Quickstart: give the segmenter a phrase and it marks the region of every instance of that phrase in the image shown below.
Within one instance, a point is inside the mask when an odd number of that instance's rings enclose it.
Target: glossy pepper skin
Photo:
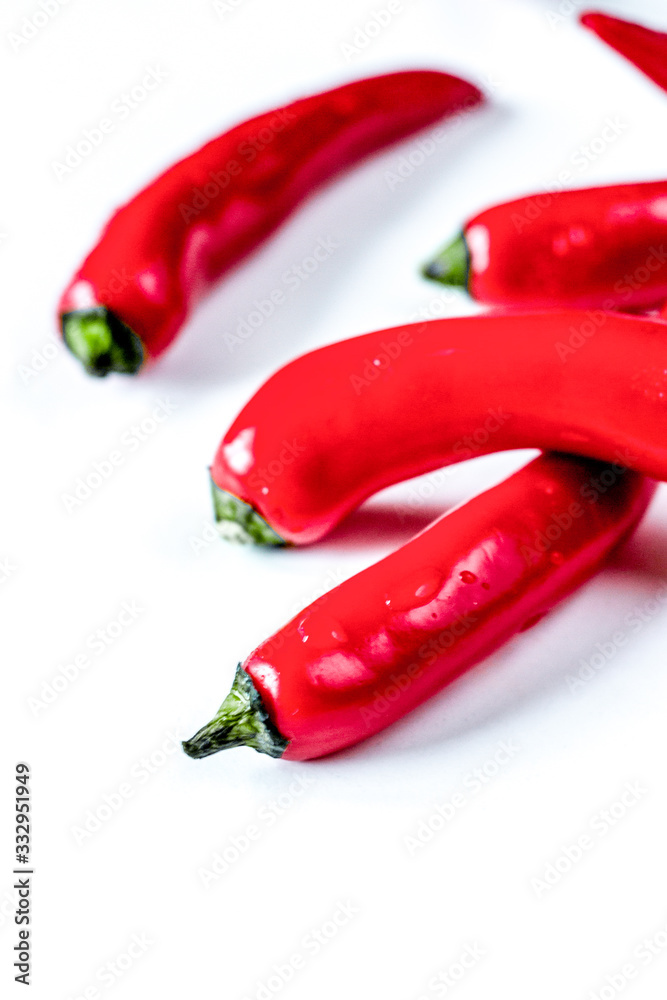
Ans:
[[[423,274],[444,284],[465,287],[473,298],[484,304],[525,308],[597,307],[635,311],[651,308],[667,299],[667,180],[535,194],[488,208],[466,222],[460,235],[423,269]]]
[[[647,507],[656,485],[635,473],[564,455],[542,455],[505,481],[445,514],[397,551],[348,580],[305,609],[248,657],[237,673],[235,685],[214,720],[183,745],[187,753],[198,758],[230,746],[245,744],[272,755],[294,760],[318,757],[357,743],[399,719],[510,638],[528,627],[598,569],[611,550],[630,532]],[[610,481],[601,493],[595,484]]]
[[[377,150],[445,117],[472,107],[482,101],[482,93],[470,83],[439,71],[415,70],[360,80],[265,113],[234,127],[167,170],[113,215],[98,241],[63,294],[58,311],[66,343],[91,374],[104,375],[111,371],[137,372],[146,361],[156,358],[169,346],[199,300],[217,283],[221,276],[271,234],[318,185]]]
[[[635,23],[617,18],[600,12],[590,11],[579,16],[581,23],[636,66],[659,86],[667,91],[667,33],[656,31]]]
[[[261,524],[277,540],[303,545],[320,539],[363,500],[386,486],[480,454],[528,447],[579,454],[631,467],[656,479],[667,479],[667,324],[663,321],[592,310],[446,318],[385,330],[342,341],[305,354],[276,372],[245,406],[221,442],[211,469],[218,519],[240,530],[251,517],[259,527],[247,535],[262,542]]]

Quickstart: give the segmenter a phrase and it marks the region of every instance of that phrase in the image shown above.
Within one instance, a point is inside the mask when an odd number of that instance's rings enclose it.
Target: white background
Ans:
[[[387,27],[364,48],[345,54],[382,1],[239,0],[218,12],[212,3],[157,0],[70,1],[18,49],[9,37],[40,9],[37,2],[4,1],[0,25],[3,133],[0,268],[3,287],[2,473],[0,555],[12,567],[0,583],[3,653],[0,891],[0,980],[20,997],[25,989],[13,984],[13,768],[19,759],[32,765],[34,861],[32,997],[51,1000],[82,997],[322,998],[407,1000],[445,995],[445,976],[467,946],[482,955],[450,992],[462,1000],[663,996],[667,981],[665,791],[667,676],[663,665],[667,610],[650,603],[667,579],[667,506],[662,489],[636,537],[605,571],[555,612],[401,724],[350,751],[317,763],[278,762],[243,748],[195,762],[175,747],[211,716],[229,688],[237,662],[317,594],[398,546],[434,516],[523,463],[527,453],[490,457],[421,482],[401,485],[374,499],[318,547],[267,553],[215,542],[197,545],[210,520],[207,465],[233,416],[273,369],[303,350],[414,317],[475,311],[466,297],[422,282],[416,269],[470,214],[499,200],[554,185],[561,169],[572,170],[572,186],[665,176],[667,96],[576,24],[577,4],[555,0],[405,0]],[[168,164],[240,119],[303,95],[376,72],[424,66],[461,72],[490,92],[491,105],[458,128],[393,191],[387,177],[417,145],[416,138],[377,157],[316,196],[271,241],[227,278],[160,363],[142,377],[90,380],[58,344],[53,313],[61,291],[111,211]],[[341,246],[248,340],[231,352],[225,338],[322,238],[333,237]],[[116,126],[97,150],[59,181],[53,167],[85,132],[110,114]],[[63,496],[119,446],[125,461],[84,503],[68,513]],[[109,109],[154,66],[167,76],[123,121]],[[126,601],[142,611],[102,655],[92,652],[88,637],[113,623]],[[129,450],[127,433],[167,397],[177,408],[138,449]],[[549,866],[585,833],[594,844],[550,889],[538,888]],[[258,838],[206,888],[202,873],[254,824]],[[457,791],[465,804],[418,850],[408,842]],[[629,1],[604,8],[667,29],[664,3]],[[342,902],[358,910],[316,954],[308,934],[333,918]],[[519,748],[477,794],[469,773],[492,762],[501,740]],[[583,152],[611,118],[624,124],[618,139],[582,167]],[[90,662],[48,705],[34,705],[81,652]],[[600,812],[619,800],[628,781],[643,790],[605,834]],[[596,642],[609,652],[592,679],[573,693],[567,680],[598,652]],[[298,952],[306,963],[285,986],[261,987]],[[649,602],[645,623],[633,632],[626,617]],[[663,948],[648,961],[640,943],[656,936]],[[134,934],[148,943],[132,962],[126,956]],[[623,648],[604,646],[619,629],[631,636]],[[105,818],[89,836],[80,832],[98,809]],[[637,977],[606,982],[630,961]],[[288,804],[277,820],[273,800]]]

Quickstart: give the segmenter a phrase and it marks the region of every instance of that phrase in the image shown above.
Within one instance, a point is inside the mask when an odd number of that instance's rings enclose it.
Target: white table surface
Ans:
[[[45,1],[52,13],[25,43],[13,38],[40,9],[36,1],[5,0],[0,17],[3,137],[0,275],[3,283],[2,488],[0,609],[3,622],[1,944],[3,995],[26,995],[13,980],[13,769],[19,759],[31,763],[34,831],[33,998],[194,998],[244,1000],[335,998],[573,1000],[662,998],[667,980],[667,857],[665,850],[667,495],[662,487],[636,537],[599,576],[540,623],[397,726],[350,751],[317,763],[278,762],[242,747],[195,763],[177,745],[212,715],[228,689],[237,662],[317,593],[388,553],[433,516],[525,462],[527,452],[494,456],[427,478],[423,504],[411,482],[376,497],[325,542],[302,551],[260,552],[215,541],[196,546],[210,519],[207,465],[233,416],[273,369],[304,350],[420,315],[475,313],[470,300],[420,280],[416,267],[481,207],[551,185],[566,167],[575,186],[665,176],[667,96],[576,24],[575,0],[403,0],[388,24],[367,46],[350,52],[360,29],[384,3],[245,0],[185,3],[163,0]],[[173,160],[249,115],[357,77],[420,65],[460,72],[485,87],[493,102],[455,131],[398,187],[387,181],[416,139],[372,159],[312,199],[272,240],[228,278],[185,329],[177,345],[145,377],[89,379],[58,342],[53,318],[58,295],[111,211]],[[323,237],[341,246],[246,342],[231,352],[225,338]],[[115,124],[94,153],[59,179],[53,164],[105,115]],[[69,510],[63,496],[118,446],[124,463],[78,507]],[[603,9],[667,28],[665,3],[627,0]],[[152,69],[160,81],[144,102],[122,113],[123,96]],[[568,681],[600,643],[607,654],[589,682],[572,691]],[[173,412],[141,443],[131,430],[166,399]],[[617,140],[593,157],[584,152],[610,119],[621,123]],[[83,653],[87,662],[47,705],[43,693]],[[414,847],[422,825],[438,828],[427,843]],[[435,818],[456,795],[458,806],[447,822]],[[630,640],[610,651],[610,637],[620,629]],[[96,811],[104,818],[93,832],[84,831]],[[216,875],[215,854],[233,860]],[[628,623],[636,608],[645,616],[639,628]]]

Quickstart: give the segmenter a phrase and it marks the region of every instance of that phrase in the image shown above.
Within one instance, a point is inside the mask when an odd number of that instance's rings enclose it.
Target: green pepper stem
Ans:
[[[80,360],[88,373],[97,376],[105,376],[111,372],[134,374],[140,369],[144,361],[144,349],[139,337],[110,311],[104,305],[63,314],[61,320],[64,341],[69,350]]]
[[[182,743],[185,753],[194,758],[202,758],[224,749],[245,745],[274,757],[282,757],[288,743],[271,721],[259,694],[251,678],[239,664],[231,690],[212,721],[203,727],[190,739]]]
[[[284,539],[273,530],[266,520],[259,515],[252,506],[219,487],[211,477],[211,486],[215,520],[221,535],[229,540],[233,540],[271,546],[284,546],[288,544]]]
[[[469,256],[464,234],[462,232],[449,244],[441,250],[433,260],[422,268],[423,276],[449,286],[467,287],[469,275]]]

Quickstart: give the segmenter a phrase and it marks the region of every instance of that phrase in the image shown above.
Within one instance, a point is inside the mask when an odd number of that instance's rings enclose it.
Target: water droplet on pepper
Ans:
[[[297,626],[297,630],[303,642],[310,642],[315,646],[325,647],[334,644],[343,644],[348,641],[348,637],[341,623],[332,617],[318,612],[314,612],[304,617]]]
[[[426,568],[408,578],[393,590],[385,595],[385,604],[396,612],[411,610],[422,606],[430,601],[442,588],[444,581],[441,571],[431,568]]]

